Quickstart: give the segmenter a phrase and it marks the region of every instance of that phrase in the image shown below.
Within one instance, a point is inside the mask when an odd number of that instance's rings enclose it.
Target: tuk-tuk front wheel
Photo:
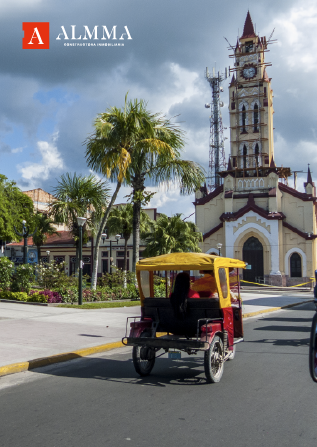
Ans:
[[[224,353],[224,349],[222,340],[219,336],[215,336],[211,344],[209,350],[205,351],[204,360],[205,373],[207,382],[211,383],[215,383],[220,381],[223,374],[224,362],[223,363]]]
[[[146,376],[150,374],[154,366],[155,362],[155,349],[147,346],[133,346],[133,362],[136,372],[141,376]],[[148,331],[143,331],[139,337],[150,337],[150,332]]]

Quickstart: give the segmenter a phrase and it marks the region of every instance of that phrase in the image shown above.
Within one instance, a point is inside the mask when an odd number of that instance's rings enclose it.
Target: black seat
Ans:
[[[215,298],[207,299],[188,299],[187,304],[187,310],[184,319],[180,320],[174,316],[174,312],[169,299],[167,298],[152,298],[145,298],[143,308],[143,317],[151,318],[158,323],[157,332],[168,332],[177,335],[183,335],[189,337],[194,337],[197,332],[197,321],[200,319],[213,318],[221,318],[222,314],[219,305],[219,299]],[[205,324],[202,321],[200,325]]]

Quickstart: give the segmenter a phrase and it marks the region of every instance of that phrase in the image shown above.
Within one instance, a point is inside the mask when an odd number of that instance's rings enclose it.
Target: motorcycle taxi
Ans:
[[[147,376],[152,370],[159,351],[164,349],[173,359],[173,354],[183,352],[189,355],[197,354],[199,350],[204,352],[204,366],[207,383],[219,382],[223,374],[224,362],[235,357],[235,344],[243,340],[242,305],[240,297],[239,277],[238,272],[240,268],[244,269],[247,265],[243,261],[202,253],[173,253],[155,257],[143,259],[136,264],[136,272],[141,301],[141,317],[128,317],[126,335],[122,340],[125,345],[133,346],[133,361],[136,372],[141,376]],[[208,284],[206,280],[198,298],[188,298],[186,304],[186,311],[182,318],[177,317],[169,298],[176,275],[181,271],[190,273],[191,287],[198,290],[199,272],[208,273],[213,280],[213,285],[216,289],[208,293]],[[165,290],[164,297],[155,296],[155,280],[163,277],[165,281]],[[229,287],[233,282],[232,272],[234,273],[238,296],[233,298]],[[128,335],[128,326],[130,330]]]

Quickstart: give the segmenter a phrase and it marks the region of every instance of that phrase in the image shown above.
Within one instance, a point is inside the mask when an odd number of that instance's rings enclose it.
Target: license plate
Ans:
[[[168,353],[168,358],[173,359],[181,359],[181,352],[179,351],[172,351]]]

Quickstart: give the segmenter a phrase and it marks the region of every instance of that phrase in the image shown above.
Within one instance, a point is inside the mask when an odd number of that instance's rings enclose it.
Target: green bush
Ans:
[[[154,275],[154,296],[157,298],[161,298],[159,297],[165,298],[166,296],[166,286],[165,279],[158,276]]]
[[[1,257],[0,260],[0,289],[4,290],[10,288],[11,280],[12,275],[14,271],[14,263],[11,261],[6,257]]]
[[[35,293],[34,293],[30,296],[27,297],[27,302],[33,302],[46,303],[47,301],[47,299],[45,295],[37,292]]]
[[[28,296],[26,292],[15,292],[7,291],[4,291],[0,292],[0,299],[14,300],[19,301],[28,301]]]
[[[30,291],[32,283],[34,280],[34,268],[32,265],[28,264],[23,264],[16,267],[16,270],[12,278],[11,287],[11,291],[15,292],[19,292],[24,291],[28,293]]]

